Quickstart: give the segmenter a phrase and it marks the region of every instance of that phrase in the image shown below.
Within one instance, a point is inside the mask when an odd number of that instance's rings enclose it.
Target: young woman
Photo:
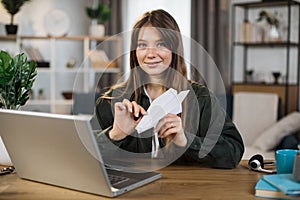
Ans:
[[[156,157],[158,149],[165,149],[159,153],[173,152],[172,158],[174,161],[183,163],[195,162],[218,168],[233,168],[237,166],[244,152],[244,146],[241,136],[232,122],[228,117],[213,95],[209,91],[207,87],[191,81],[187,81],[186,70],[186,66],[183,57],[183,45],[179,27],[174,19],[170,14],[163,10],[159,9],[144,14],[134,25],[131,37],[130,67],[131,69],[129,77],[125,82],[112,86],[110,90],[97,100],[96,109],[96,113],[100,124],[103,130],[101,134],[103,134],[115,145],[120,148],[129,152],[144,153],[151,153],[152,157]],[[186,98],[182,104],[182,112],[178,114],[167,113],[157,124],[153,129],[140,134],[135,130],[136,126],[147,113],[146,111],[152,102],[170,88],[173,88],[179,92],[185,90],[190,91]],[[170,154],[166,157],[170,158]]]

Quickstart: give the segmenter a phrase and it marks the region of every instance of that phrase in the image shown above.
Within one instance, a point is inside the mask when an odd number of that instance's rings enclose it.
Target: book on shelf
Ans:
[[[44,61],[43,57],[39,50],[37,48],[29,47],[31,46],[27,46],[25,47],[24,48],[24,49],[31,60],[36,62],[37,63],[37,67],[49,68],[50,67],[50,63],[46,61]]]
[[[255,187],[255,196],[257,197],[266,198],[283,199],[299,199],[300,197],[298,196],[293,196],[287,195],[282,192],[277,188],[270,184],[265,180],[262,177],[257,183]]]
[[[25,48],[24,46],[24,49],[30,58],[35,61],[43,61],[43,58],[40,52],[37,48],[34,48],[30,46],[26,46]]]

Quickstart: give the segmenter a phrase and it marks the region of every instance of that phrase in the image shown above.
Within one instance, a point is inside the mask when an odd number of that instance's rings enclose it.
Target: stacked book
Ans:
[[[295,181],[293,178],[292,174],[273,174],[271,175],[264,175],[257,183],[255,187],[255,196],[258,197],[268,198],[285,199],[300,199],[300,182]]]

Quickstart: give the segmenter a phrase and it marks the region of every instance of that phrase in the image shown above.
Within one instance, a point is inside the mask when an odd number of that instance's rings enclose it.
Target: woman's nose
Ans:
[[[146,52],[148,57],[153,57],[157,54],[157,50],[156,47],[147,47],[147,51]]]

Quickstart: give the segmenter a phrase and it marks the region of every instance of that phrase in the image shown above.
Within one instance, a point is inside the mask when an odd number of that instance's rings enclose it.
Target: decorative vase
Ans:
[[[0,165],[12,166],[12,163],[10,158],[8,154],[4,144],[1,137],[0,138]]]
[[[280,36],[278,28],[274,25],[271,25],[268,33],[268,37],[269,41],[278,41],[280,40]]]
[[[16,35],[17,34],[18,26],[17,25],[7,24],[9,25],[5,25],[6,33],[9,35]]]
[[[94,18],[91,22],[91,24],[89,28],[89,35],[93,36],[97,36],[101,37],[105,35],[105,26],[102,24],[98,24],[98,21],[95,19]]]
[[[102,24],[91,24],[89,30],[89,34],[92,36],[99,36],[101,37],[105,35],[105,26]]]

